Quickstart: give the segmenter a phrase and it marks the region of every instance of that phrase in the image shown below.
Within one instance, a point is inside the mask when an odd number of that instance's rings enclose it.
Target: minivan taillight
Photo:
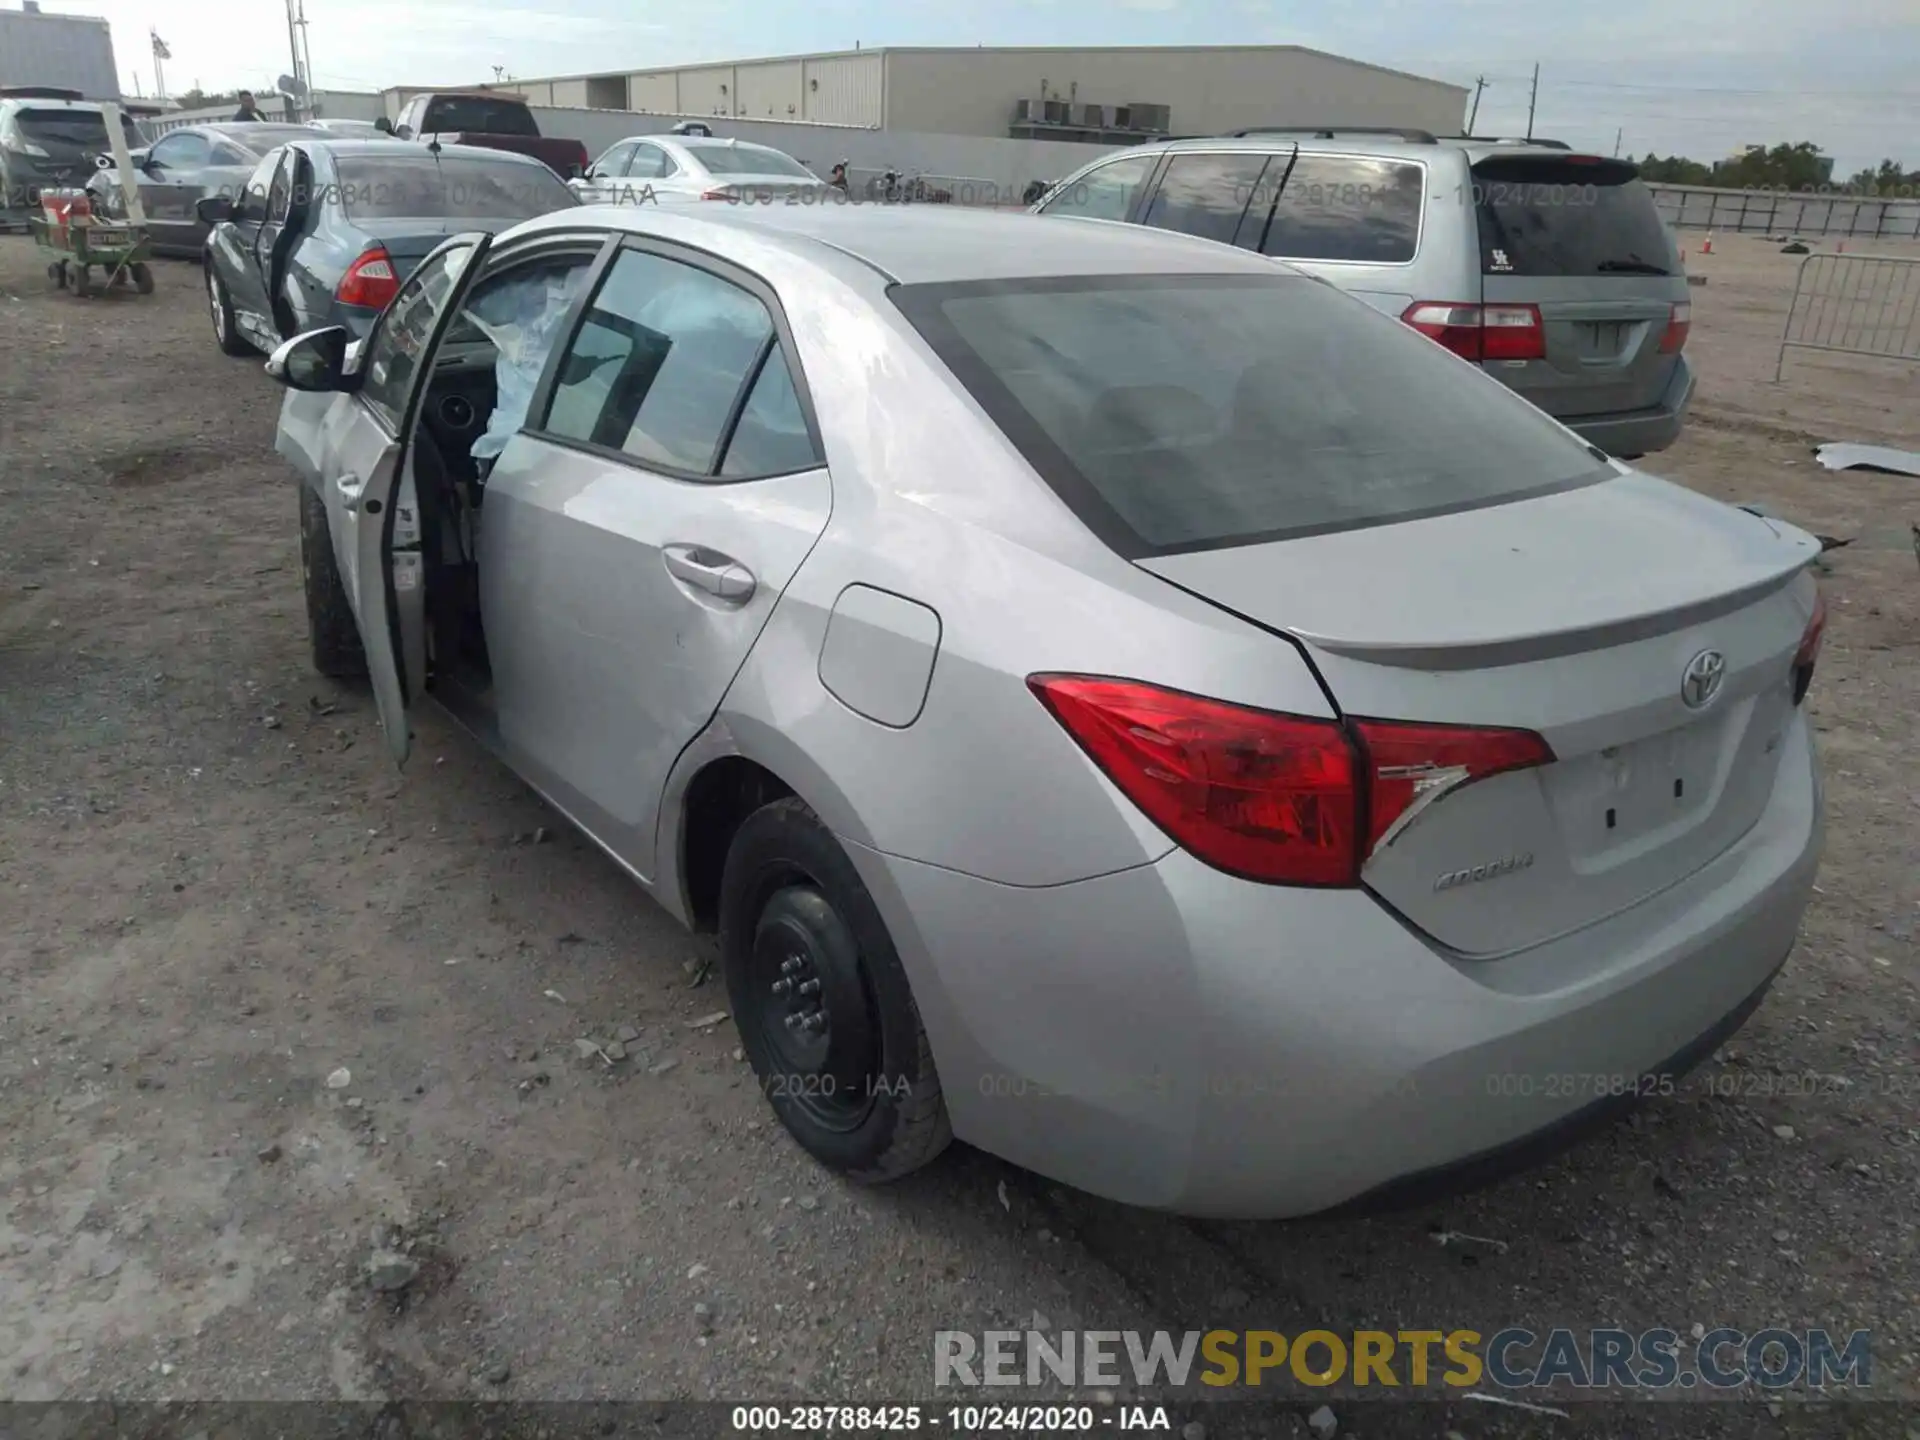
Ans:
[[[366,251],[350,265],[336,288],[336,298],[340,303],[374,309],[383,309],[397,292],[399,285],[396,271],[389,255],[382,247]]]
[[[1266,883],[1324,887],[1357,885],[1361,868],[1375,847],[1440,795],[1469,781],[1554,759],[1545,741],[1531,732],[1367,720],[1352,724],[1247,708],[1133,681],[1075,675],[1035,675],[1028,682],[1037,697],[1116,786],[1182,848],[1216,869]]]
[[[1442,302],[1416,302],[1401,315],[1404,322],[1463,358],[1474,361],[1543,359],[1546,355],[1543,322],[1538,308],[1530,304],[1457,304]]]
[[[1827,620],[1827,608],[1824,595],[1817,591],[1815,608],[1795,655],[1793,665],[1793,703],[1797,706],[1803,702],[1810,688],[1824,636]]]
[[[1678,354],[1685,347],[1690,331],[1690,303],[1682,302],[1672,306],[1669,319],[1661,338],[1658,351],[1663,354]]]

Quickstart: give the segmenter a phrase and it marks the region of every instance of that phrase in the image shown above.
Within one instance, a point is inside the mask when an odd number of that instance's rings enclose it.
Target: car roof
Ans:
[[[807,206],[729,206],[675,207],[591,206],[526,223],[526,232],[588,224],[726,248],[726,231],[744,232],[804,258],[830,252],[856,259],[893,282],[920,284],[1112,274],[1196,273],[1288,273],[1269,259],[1209,241],[1162,230],[1107,221],[1028,216],[1023,213],[950,206],[839,203]]]

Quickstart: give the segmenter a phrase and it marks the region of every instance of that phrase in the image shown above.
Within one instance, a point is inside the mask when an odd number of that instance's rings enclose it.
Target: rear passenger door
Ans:
[[[1307,153],[1298,155],[1285,177],[1253,248],[1327,280],[1396,319],[1414,302],[1436,297],[1416,294],[1410,277],[1421,248],[1427,189],[1427,168],[1418,162],[1388,157]]]
[[[653,875],[659,797],[677,754],[708,724],[787,584],[824,529],[831,507],[831,487],[797,355],[775,295],[758,279],[716,259],[651,242],[627,244],[599,277],[576,330],[550,362],[526,429],[509,441],[488,479],[479,550],[481,605],[493,675],[499,743],[512,762],[642,876]]]

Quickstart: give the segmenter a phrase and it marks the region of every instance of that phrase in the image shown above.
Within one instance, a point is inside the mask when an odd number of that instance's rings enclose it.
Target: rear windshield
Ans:
[[[1678,273],[1679,261],[1672,237],[1657,212],[1652,195],[1633,166],[1618,162],[1517,159],[1484,161],[1472,170],[1484,275],[1589,276],[1616,274],[1664,275]]]
[[[1123,554],[1140,555],[1216,547],[1383,524],[1511,501],[1603,478],[1611,472],[1602,458],[1502,386],[1417,333],[1312,278],[1263,276],[1106,276],[894,288],[895,301],[1009,438],[1090,528]]]
[[[430,132],[462,132],[507,136],[538,137],[538,129],[529,111],[523,104],[489,98],[445,97],[433,101],[428,107],[424,128]]]
[[[771,148],[750,146],[731,146],[723,144],[690,144],[685,146],[700,165],[714,175],[762,175],[785,176],[801,179],[815,179],[812,173],[787,155]]]
[[[337,157],[339,203],[348,218],[369,220],[414,217],[442,217],[460,220],[513,220],[530,218],[578,204],[573,192],[544,165],[464,158],[435,158],[424,153],[419,156]]]
[[[52,144],[104,149],[109,143],[104,114],[96,110],[48,108],[44,109],[22,109],[15,112],[14,121],[21,138],[40,145]],[[143,143],[133,122],[122,113],[122,127],[131,148],[139,148]]]

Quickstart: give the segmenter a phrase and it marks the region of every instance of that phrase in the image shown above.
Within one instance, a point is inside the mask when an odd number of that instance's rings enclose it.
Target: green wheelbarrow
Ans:
[[[42,195],[40,210],[29,217],[29,230],[47,262],[48,277],[64,289],[83,297],[103,293],[110,289],[129,286],[142,295],[152,294],[155,282],[149,260],[149,241],[143,227],[94,216],[87,191],[51,189]]]

